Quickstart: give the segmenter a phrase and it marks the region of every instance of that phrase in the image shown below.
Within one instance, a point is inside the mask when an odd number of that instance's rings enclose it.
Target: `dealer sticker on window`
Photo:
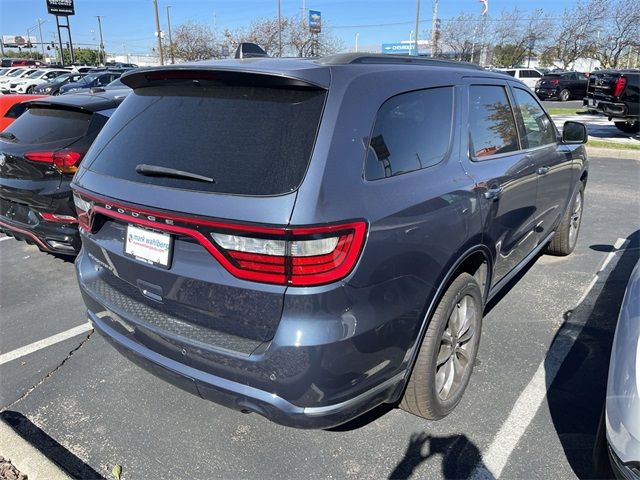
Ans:
[[[169,268],[170,264],[172,249],[172,239],[170,235],[141,228],[132,225],[128,225],[126,233],[124,253],[140,261],[165,268]]]

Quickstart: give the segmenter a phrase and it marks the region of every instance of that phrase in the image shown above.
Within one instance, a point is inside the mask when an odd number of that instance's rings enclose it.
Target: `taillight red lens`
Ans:
[[[24,157],[28,160],[45,163],[52,163],[56,169],[62,173],[70,174],[75,173],[82,157],[81,153],[69,150],[59,150],[61,151],[31,152],[24,153]]]
[[[269,238],[254,236],[249,232],[225,233],[211,232],[215,246],[229,261],[232,268],[228,268],[235,276],[249,280],[298,286],[309,286],[330,283],[343,278],[351,272],[361,252],[366,232],[366,224],[362,222],[298,229],[284,229],[282,235]]]
[[[78,219],[72,216],[68,215],[62,215],[50,213],[39,212],[39,214],[44,220],[52,222],[74,224],[78,223]]]
[[[550,82],[551,85],[558,85],[560,82],[560,80],[558,79],[551,79]]]
[[[627,82],[627,81],[626,77],[619,77],[616,81],[615,86],[614,84],[613,95],[615,97],[619,97],[623,92],[626,86]]]
[[[90,212],[92,207],[92,203],[82,198],[76,194],[74,194],[73,197],[76,210],[78,217],[78,222],[80,228],[86,231],[91,231],[91,227]]]

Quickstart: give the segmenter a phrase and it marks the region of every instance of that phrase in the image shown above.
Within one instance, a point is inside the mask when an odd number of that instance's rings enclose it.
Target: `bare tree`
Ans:
[[[309,31],[306,22],[302,22],[298,17],[281,18],[282,31],[282,55],[299,57],[320,56],[334,53],[342,48],[341,41],[329,33],[325,27],[322,33],[313,36]],[[224,34],[226,41],[232,48],[236,48],[240,42],[250,42],[258,44],[271,56],[278,56],[280,51],[279,45],[278,18],[263,18],[252,22],[248,28],[237,29],[232,31],[226,30]]]
[[[606,15],[597,27],[600,32],[596,37],[593,46],[593,55],[599,60],[603,67],[615,68],[621,66],[621,60],[634,48],[640,46],[640,0],[609,0],[605,7]]]
[[[220,43],[216,36],[207,25],[190,22],[178,26],[173,32],[172,39],[174,56],[183,61],[192,61],[216,58],[220,56]]]
[[[498,58],[498,65],[506,67],[515,66],[521,64],[528,54],[532,53],[534,48],[543,49],[545,41],[547,41],[553,24],[549,16],[540,9],[526,12],[515,7],[511,10],[502,10],[500,18],[496,21],[491,34],[495,46],[494,53],[494,61]]]
[[[445,21],[440,40],[440,48],[444,51],[450,51],[454,56],[456,60],[467,61],[471,61],[473,52],[475,49],[479,48],[481,29],[480,19],[474,15],[462,13],[450,20]]]

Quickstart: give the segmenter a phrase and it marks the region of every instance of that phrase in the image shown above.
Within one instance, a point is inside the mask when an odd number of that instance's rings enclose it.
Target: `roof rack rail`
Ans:
[[[430,58],[417,56],[380,54],[364,53],[342,53],[323,57],[317,60],[319,64],[328,65],[369,64],[394,64],[442,67],[466,68],[477,70],[483,70],[483,68],[472,63]]]

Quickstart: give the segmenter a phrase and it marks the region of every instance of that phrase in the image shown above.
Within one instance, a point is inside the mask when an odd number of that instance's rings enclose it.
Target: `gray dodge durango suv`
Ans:
[[[587,179],[586,130],[580,123],[566,122],[561,136],[533,93],[519,81],[465,64],[409,57],[341,54],[317,59],[253,59],[216,61],[136,70],[123,75],[122,82],[133,89],[98,136],[74,178],[73,186],[83,245],[75,267],[90,321],[122,353],[152,372],[197,395],[244,412],[255,412],[281,424],[307,428],[325,428],[341,424],[386,401],[427,419],[443,418],[458,404],[469,381],[479,345],[484,305],[540,251],[566,256],[575,248]]]

